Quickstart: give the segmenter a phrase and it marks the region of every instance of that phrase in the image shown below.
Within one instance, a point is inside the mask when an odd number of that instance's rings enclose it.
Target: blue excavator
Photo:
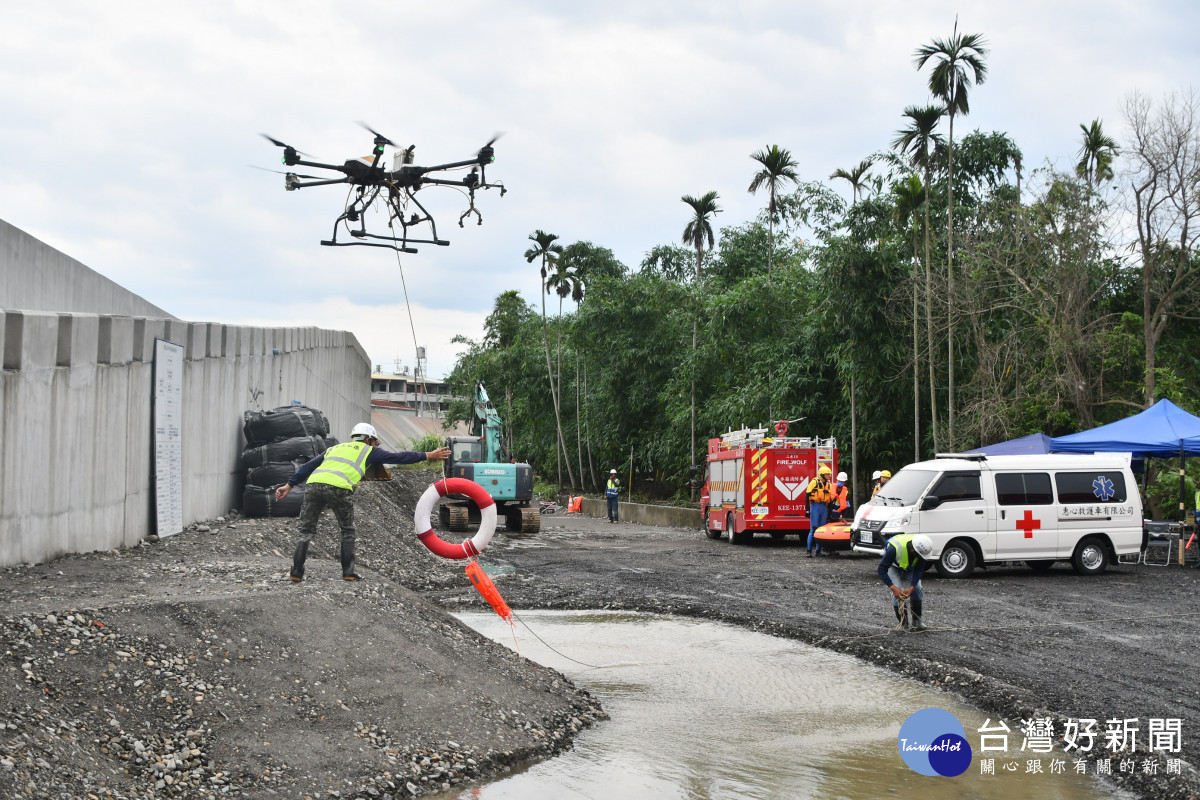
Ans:
[[[533,473],[530,464],[511,462],[506,458],[502,446],[503,421],[490,401],[484,384],[478,381],[475,393],[471,436],[450,436],[444,443],[450,450],[450,457],[443,463],[446,477],[464,478],[481,485],[496,502],[498,523],[503,518],[507,530],[513,532],[532,533],[540,530],[540,516],[533,504]],[[447,496],[438,511],[442,526],[451,531],[467,531],[471,524],[478,524],[481,518],[478,506],[465,495],[453,494]]]

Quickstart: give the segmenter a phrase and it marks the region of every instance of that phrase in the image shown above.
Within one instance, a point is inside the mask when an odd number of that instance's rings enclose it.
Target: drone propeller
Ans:
[[[277,174],[290,175],[296,178],[316,180],[321,180],[324,179],[320,176],[292,173],[262,167],[255,165],[247,165],[252,168]]]
[[[299,157],[307,155],[291,146],[272,137],[264,133],[259,135],[261,135],[276,146],[283,148],[284,152],[282,163],[290,166],[294,165],[299,161]]]
[[[358,124],[369,132],[375,136],[375,145],[385,145],[399,148],[395,143],[385,136],[373,129],[363,121],[359,121]]]
[[[504,135],[503,132],[496,132],[490,141],[485,144],[478,152],[477,156],[480,164],[484,164],[494,162],[495,158],[494,150],[493,146],[496,141]]]
[[[262,136],[273,144],[286,150],[291,150],[301,155],[308,155],[291,146],[264,133],[261,134]]]

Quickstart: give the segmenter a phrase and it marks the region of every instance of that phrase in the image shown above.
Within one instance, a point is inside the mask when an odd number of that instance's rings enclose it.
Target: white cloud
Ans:
[[[419,327],[433,360],[453,331],[476,337],[496,295],[512,287],[538,302],[536,270],[521,257],[536,228],[611,248],[631,268],[655,244],[677,241],[687,217],[679,196],[717,190],[722,198],[721,225],[736,225],[755,215],[763,200],[745,192],[754,170],[749,154],[771,143],[791,149],[804,178],[819,180],[889,145],[905,105],[927,102],[926,77],[911,64],[916,46],[949,34],[958,13],[961,31],[984,33],[991,47],[988,82],[971,92],[972,112],[956,131],[1003,129],[1024,149],[1026,166],[1073,163],[1081,124],[1101,116],[1111,134],[1122,135],[1120,99],[1134,87],[1156,94],[1189,85],[1200,58],[1191,38],[1200,13],[1191,3],[1014,2],[963,9],[939,0],[901,4],[862,0],[571,4],[531,0],[500,5],[469,0],[449,4],[229,2],[169,6],[132,0],[118,3],[19,4],[4,10],[5,47],[0,49],[0,215],[179,316],[229,322],[255,320],[350,328],[385,366],[412,351],[411,335],[392,332],[404,294],[394,253],[374,248],[321,248],[346,197],[344,186],[282,192],[282,177],[248,167],[279,168],[279,151],[257,135],[267,132],[333,164],[369,151],[371,137],[354,123],[363,119],[400,144],[416,143],[419,164],[467,158],[498,129],[506,132],[488,176],[504,180],[509,193],[482,192],[477,200],[485,225],[456,225],[466,203],[458,192],[427,189],[420,194],[451,247],[424,246],[401,261]]]

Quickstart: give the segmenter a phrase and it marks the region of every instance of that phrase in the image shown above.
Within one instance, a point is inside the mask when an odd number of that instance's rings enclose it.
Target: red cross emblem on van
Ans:
[[[1016,522],[1016,528],[1024,531],[1025,538],[1032,538],[1033,531],[1041,528],[1041,521],[1033,518],[1032,511],[1027,509],[1024,513],[1024,517]]]

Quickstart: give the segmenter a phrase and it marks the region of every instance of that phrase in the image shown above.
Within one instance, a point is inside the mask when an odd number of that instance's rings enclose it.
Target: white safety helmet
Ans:
[[[848,475],[843,471],[838,473],[837,478],[837,482],[846,482],[848,479]]]
[[[872,480],[877,480],[881,478],[881,473],[878,469],[872,473],[871,479],[872,477]]]
[[[933,545],[932,541],[928,536],[921,534],[917,534],[912,538],[911,542],[914,552],[923,559],[928,559],[931,555],[933,551]]]
[[[617,470],[615,468],[610,470],[610,474],[617,474]]]
[[[363,422],[355,425],[351,432],[351,440],[361,441],[370,438],[378,438],[376,430],[371,424]]]

